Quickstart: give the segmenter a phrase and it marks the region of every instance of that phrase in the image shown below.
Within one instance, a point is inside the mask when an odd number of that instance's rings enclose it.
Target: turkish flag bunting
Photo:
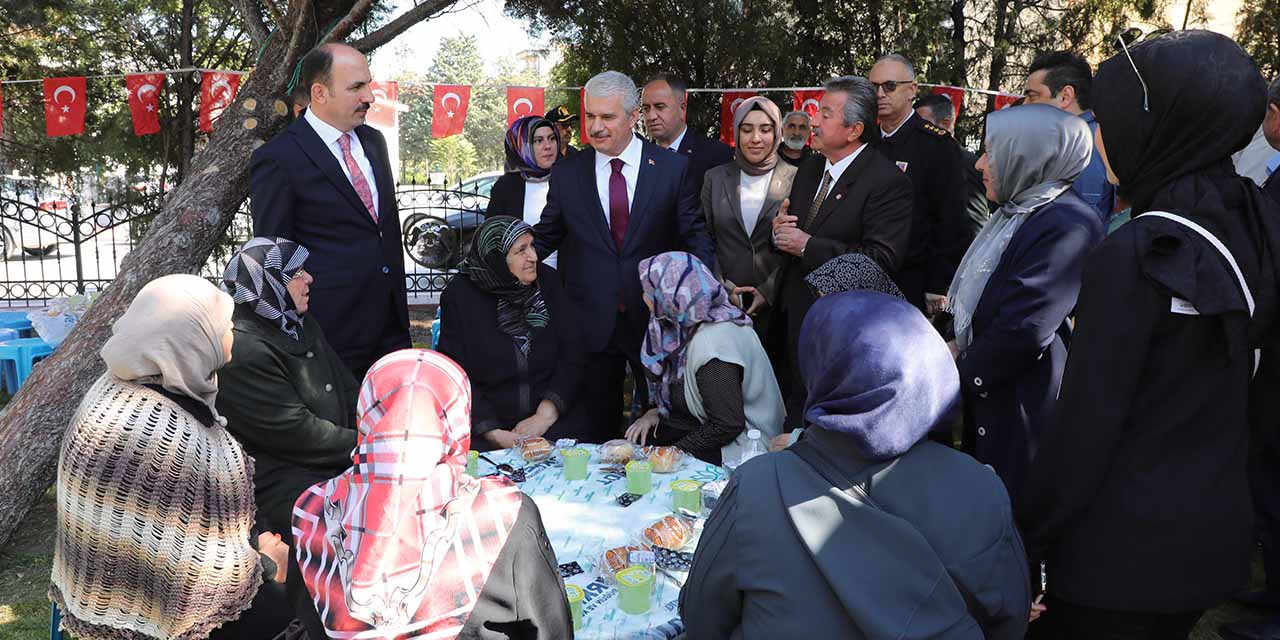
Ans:
[[[432,138],[446,138],[463,132],[469,101],[471,87],[464,85],[446,85],[438,84],[433,86]]]
[[[932,94],[945,95],[950,99],[953,106],[953,125],[958,121],[963,103],[964,99],[964,90],[958,87],[944,86],[932,88]]]
[[[759,94],[752,92],[726,92],[721,94],[721,120],[720,135],[721,141],[730,146],[734,146],[733,117],[734,112],[742,102]]]
[[[398,81],[372,81],[370,85],[375,101],[368,111],[366,118],[366,123],[372,126],[381,128],[392,129],[398,125],[398,113],[396,108],[399,104],[398,97]]]
[[[161,74],[132,74],[125,77],[129,106],[135,135],[142,136],[156,133],[160,131],[159,109],[159,93],[165,82],[165,76]]]
[[[1022,98],[1020,96],[999,94],[994,97],[994,109],[998,111],[1004,108],[1012,105]]]
[[[213,122],[218,119],[226,108],[231,105],[238,90],[241,78],[240,74],[221,72],[204,72],[202,76],[201,101],[199,127],[202,132],[211,132],[213,128]]]
[[[587,112],[585,108],[585,86],[580,91],[580,143],[585,146],[589,144],[587,121]]]
[[[806,112],[811,119],[816,118],[820,105],[820,101],[825,94],[825,90],[802,90],[793,92],[793,110]]]
[[[509,129],[517,119],[531,115],[541,115],[545,113],[545,98],[544,89],[528,87],[507,87],[507,102],[508,106],[507,123]]]
[[[43,88],[47,135],[51,137],[70,135],[78,135],[84,132],[85,118],[87,106],[85,77],[63,77],[43,79]]]

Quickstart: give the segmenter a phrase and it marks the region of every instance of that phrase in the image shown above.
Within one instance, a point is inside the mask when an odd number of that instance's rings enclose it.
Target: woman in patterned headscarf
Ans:
[[[647,370],[650,395],[657,404],[628,428],[627,438],[639,443],[672,444],[712,464],[737,464],[750,429],[760,430],[762,445],[778,433],[783,421],[783,400],[769,361],[747,315],[729,301],[729,293],[699,258],[685,252],[668,252],[640,261],[639,268],[644,300],[652,311],[640,358]]]
[[[298,535],[287,581],[303,626],[312,640],[335,638],[435,639],[468,638],[526,638],[530,640],[572,637],[570,614],[556,562],[536,505],[506,478],[472,478],[464,473],[471,440],[470,418],[471,400],[467,375],[458,364],[435,352],[409,349],[383,356],[369,371],[359,392],[359,440],[345,472],[311,487],[297,499],[293,523]]]
[[[555,162],[559,159],[560,135],[557,127],[548,119],[536,116],[526,116],[516,120],[506,133],[504,144],[505,150],[505,174],[496,181],[490,192],[486,216],[504,215],[520,218],[531,226],[539,221],[549,193],[551,170]],[[545,261],[552,267],[556,267],[556,258],[554,254]]]
[[[521,437],[539,436],[551,439],[584,435],[573,407],[584,359],[568,303],[554,270],[536,260],[531,226],[513,217],[498,216],[487,219],[477,230],[460,268],[461,275],[452,279],[441,295],[441,331],[438,349],[461,364],[471,377],[474,394],[472,432],[482,449],[509,448]]]
[[[292,504],[303,489],[344,469],[356,440],[354,425],[356,382],[325,339],[318,323],[305,321],[312,277],[302,268],[309,254],[304,247],[283,238],[258,237],[246,242],[230,261],[224,273],[223,287],[236,302],[233,318],[235,337],[233,362],[222,371],[217,408],[228,419],[228,428],[256,461],[254,479],[258,521],[263,528],[289,536]]]

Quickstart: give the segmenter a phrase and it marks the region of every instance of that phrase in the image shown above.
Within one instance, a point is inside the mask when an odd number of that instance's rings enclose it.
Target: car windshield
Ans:
[[[471,193],[485,197],[489,197],[497,178],[494,176],[488,176],[476,179],[463,184],[460,190],[466,192]]]

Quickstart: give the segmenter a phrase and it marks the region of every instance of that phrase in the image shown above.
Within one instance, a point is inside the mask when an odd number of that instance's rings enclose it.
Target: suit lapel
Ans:
[[[806,230],[811,233],[828,218],[841,202],[864,166],[873,150],[864,146],[856,159],[850,164],[831,188],[813,222]]]
[[[372,219],[368,216],[366,208],[338,163],[337,159],[330,151],[316,132],[304,118],[299,118],[289,129],[304,152],[317,167],[323,172],[333,185],[361,215],[373,225]]]
[[[794,180],[795,169],[788,171],[783,167],[790,167],[786,163],[780,161],[776,166],[771,179],[767,196],[759,218],[750,235],[753,240],[760,235],[771,235],[772,229],[771,221],[777,214],[781,206],[782,201],[788,197],[792,181],[787,179],[788,172]]]
[[[727,177],[722,183],[724,193],[730,205],[729,211],[736,222],[736,227],[742,229],[744,236],[750,237],[751,232],[744,227],[741,205],[741,173],[739,170],[729,171]]]
[[[659,165],[660,159],[655,158],[655,152],[667,152],[654,145],[642,143],[642,151],[637,174],[637,182],[628,217],[627,232],[624,238],[623,248],[625,249],[633,236],[638,235],[638,230],[648,209],[648,204],[651,197],[652,185],[656,179],[656,174],[660,169]]]
[[[605,244],[611,251],[617,252],[617,248],[612,237],[606,218],[607,213],[602,209],[596,179],[596,153],[593,147],[588,146],[578,154],[583,162],[579,173],[580,187],[587,203],[588,224],[597,230]]]

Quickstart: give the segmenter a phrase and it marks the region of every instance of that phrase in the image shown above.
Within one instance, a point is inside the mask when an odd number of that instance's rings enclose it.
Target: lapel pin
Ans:
[[[651,158],[649,159],[648,160],[648,164],[654,166],[656,166],[656,162]]]
[[[842,199],[843,194],[842,193],[838,193],[835,195],[835,199],[838,200]]]

